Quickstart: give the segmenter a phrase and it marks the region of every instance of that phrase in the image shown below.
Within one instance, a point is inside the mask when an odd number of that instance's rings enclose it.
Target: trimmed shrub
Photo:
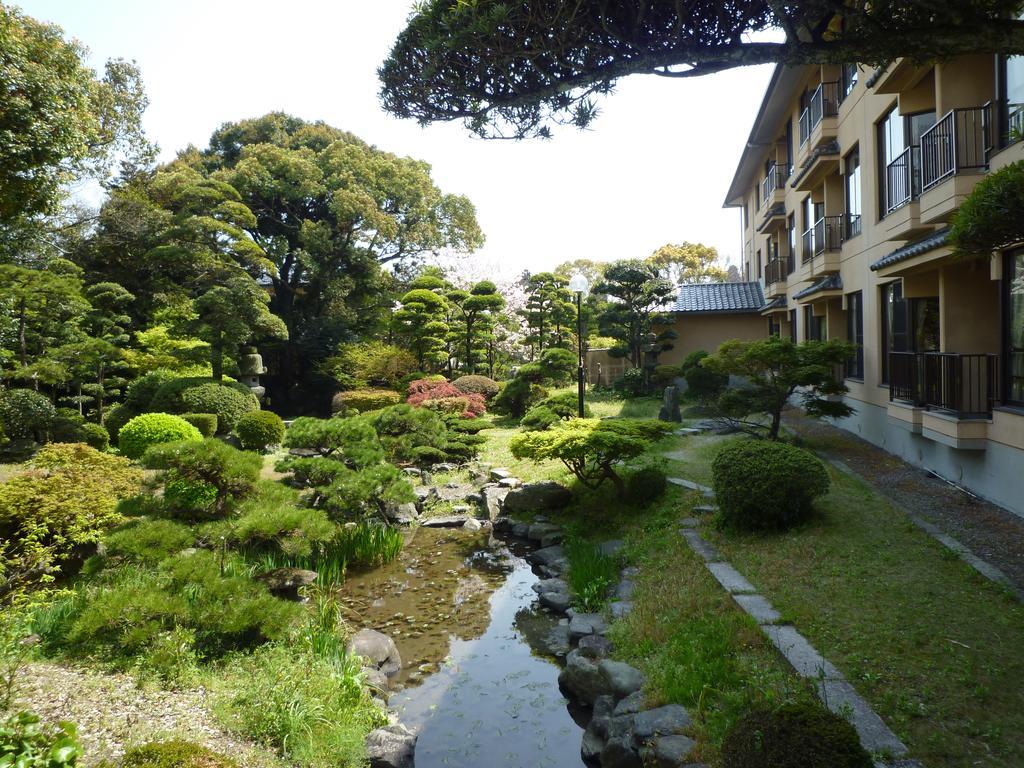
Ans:
[[[632,472],[625,477],[626,489],[626,497],[629,502],[642,507],[648,506],[663,495],[667,487],[667,477],[665,471],[659,466],[644,466]]]
[[[337,392],[332,399],[332,412],[343,412],[347,409],[351,409],[361,413],[380,409],[392,405],[398,404],[401,400],[399,393],[393,390],[385,389],[360,389],[356,390]]]
[[[157,393],[163,385],[180,378],[177,374],[165,369],[158,369],[143,375],[129,383],[125,392],[124,405],[137,413],[141,413],[151,410],[152,403]]]
[[[531,408],[521,420],[520,425],[525,431],[544,431],[563,419],[550,408],[543,405],[539,405]]]
[[[212,437],[217,433],[218,423],[218,419],[216,414],[202,413],[184,413],[180,414],[181,418],[196,427],[204,438],[208,437]]]
[[[110,443],[110,437],[108,432],[102,425],[90,422],[87,422],[81,426],[81,441],[93,448],[100,451],[105,451],[109,449]]]
[[[193,426],[180,417],[164,413],[148,413],[133,418],[119,430],[118,445],[122,453],[130,459],[140,459],[151,446],[180,441],[198,441],[202,439],[201,433]]]
[[[428,447],[444,452],[449,440],[449,431],[443,417],[436,412],[425,408],[415,408],[405,403],[381,410],[373,416],[371,424],[377,433],[387,459],[393,462],[413,462],[422,463],[423,452],[415,450]]]
[[[85,443],[98,450],[105,451],[109,446],[110,440],[108,431],[101,425],[85,421],[84,417],[76,410],[67,408],[58,408],[57,416],[52,425],[50,435],[53,442],[72,443]]]
[[[823,463],[810,452],[784,443],[756,440],[738,440],[724,446],[712,463],[713,483],[720,510],[720,520],[724,526],[750,530],[784,530],[809,518],[813,512],[813,500],[828,492],[830,482],[828,473]]]
[[[222,519],[232,512],[237,503],[252,493],[258,480],[263,463],[261,456],[239,450],[215,438],[208,438],[202,441],[169,443],[155,446],[146,452],[143,462],[147,468],[169,470],[166,479],[168,485],[185,481],[172,490],[170,502],[175,509],[193,518],[210,516]],[[165,498],[169,491],[165,486]]]
[[[481,394],[487,400],[492,399],[498,392],[500,388],[499,384],[494,380],[482,375],[467,375],[456,378],[452,382],[453,386],[465,393]]]
[[[238,763],[203,746],[186,741],[176,739],[170,741],[150,743],[126,751],[121,762],[121,768],[238,768]]]
[[[58,415],[57,410],[48,398],[38,392],[28,389],[9,389],[0,392],[0,423],[6,436],[11,439],[34,439],[39,442],[45,442],[49,431]]]
[[[539,403],[539,406],[547,407],[563,419],[567,419],[577,417],[579,405],[577,392],[566,392],[560,394],[551,396],[546,398]],[[590,406],[584,403],[584,418],[590,418],[592,414]]]
[[[406,400],[409,405],[415,406],[432,407],[438,410],[451,413],[461,411],[465,418],[475,418],[486,412],[486,403],[483,395],[474,393],[464,393],[452,384],[446,381],[433,381],[426,378],[410,383]]]
[[[190,480],[172,472],[165,478],[164,487],[164,499],[168,512],[178,517],[190,520],[204,519],[213,516],[212,509],[217,499],[217,488],[204,482]]]
[[[682,376],[682,367],[670,365],[657,365],[654,369],[651,376],[652,384],[659,388],[663,388],[673,384],[676,378]]]
[[[685,359],[682,366],[682,374],[687,382],[686,398],[702,403],[708,403],[718,399],[728,385],[729,375],[715,372],[709,368],[701,365],[701,361],[710,355],[705,351],[699,350],[688,355]]]
[[[614,382],[612,386],[613,390],[624,395],[634,397],[644,394],[644,377],[642,369],[638,368],[632,368],[625,371],[621,377]]]
[[[114,406],[104,414],[103,425],[108,432],[110,441],[115,444],[118,442],[120,429],[129,421],[141,413],[135,411],[126,404],[120,404]]]
[[[231,521],[225,533],[227,540],[248,553],[278,551],[289,557],[308,557],[314,550],[332,539],[338,532],[337,526],[330,522],[322,509],[297,507],[298,495],[294,490],[271,481],[263,481],[256,494],[241,505],[238,516]]]
[[[285,426],[283,421],[276,413],[261,410],[245,414],[239,420],[235,427],[235,433],[238,438],[243,449],[262,452],[272,445],[280,445],[283,441],[285,434]]]
[[[412,449],[409,454],[409,461],[419,467],[429,467],[447,461],[449,457],[446,452],[431,446],[423,445]]]
[[[871,768],[874,762],[861,745],[856,731],[848,721],[819,705],[802,703],[784,705],[775,710],[756,710],[738,720],[727,733],[722,744],[722,768]]]
[[[322,419],[311,417],[300,417],[294,421],[285,436],[285,447],[316,451],[323,456],[329,456],[357,468],[381,462],[385,457],[384,451],[378,439],[374,424],[392,409],[384,409],[374,416]],[[412,411],[408,406],[396,406],[392,408],[403,408]],[[394,429],[399,430],[399,426],[395,424]]]
[[[525,377],[523,377],[522,369],[517,377],[503,384],[499,392],[492,402],[492,408],[495,412],[517,418],[522,418],[529,409],[547,397],[547,390]]]
[[[148,565],[155,565],[173,554],[192,546],[195,541],[195,535],[188,526],[171,520],[156,519],[133,521],[117,529],[105,537],[104,541],[108,555]]]
[[[217,433],[229,433],[243,415],[260,410],[259,401],[251,391],[244,391],[228,385],[213,383],[206,383],[181,391],[181,400],[187,412],[216,414],[218,422]]]
[[[247,387],[237,382],[224,381],[218,384],[208,377],[180,377],[168,381],[159,387],[148,407],[149,411],[177,414],[186,413],[215,413],[218,417],[218,432],[228,433],[243,413],[259,410],[259,401]]]
[[[565,384],[572,380],[574,375],[577,371],[579,363],[577,354],[569,350],[556,347],[545,349],[538,361],[542,374],[543,380],[557,384]]]

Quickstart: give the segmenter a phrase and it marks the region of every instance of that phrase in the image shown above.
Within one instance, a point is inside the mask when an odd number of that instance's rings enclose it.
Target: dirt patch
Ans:
[[[996,505],[970,495],[929,473],[915,467],[859,437],[815,419],[808,418],[801,410],[788,409],[784,417],[784,423],[823,455],[840,460],[853,470],[871,486],[898,506],[930,522],[968,547],[974,554],[1001,570],[1018,589],[1024,589],[1024,519]]]
[[[129,675],[110,674],[46,663],[31,663],[22,670],[18,681],[15,707],[32,710],[45,721],[67,720],[76,723],[85,754],[82,766],[93,766],[104,760],[117,760],[127,748],[153,740],[177,737],[200,743],[214,750],[234,757],[242,765],[258,768],[273,768],[281,764],[269,753],[229,735],[216,724],[210,711],[210,694],[203,689],[180,691],[151,691],[140,689]]]

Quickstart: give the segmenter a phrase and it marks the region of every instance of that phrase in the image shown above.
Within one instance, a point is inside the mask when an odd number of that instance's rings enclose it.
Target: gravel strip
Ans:
[[[914,467],[895,456],[853,434],[808,417],[796,408],[785,411],[785,425],[805,439],[823,443],[814,447],[828,457],[839,460],[849,467],[867,483],[900,507],[930,523],[963,544],[981,559],[993,565],[1005,574],[1017,590],[1024,590],[1024,520],[1011,512],[984,500],[974,497],[921,469]]]
[[[118,759],[126,748],[157,739],[177,737],[200,743],[214,750],[233,757],[242,765],[257,768],[273,768],[282,764],[269,753],[231,736],[218,726],[209,710],[210,696],[204,689],[169,691],[140,689],[131,677],[121,674],[107,674],[91,670],[46,663],[31,663],[21,671],[17,682],[15,707],[32,710],[46,721],[70,720],[78,725],[78,735],[86,755],[82,764],[87,768],[107,759]]]

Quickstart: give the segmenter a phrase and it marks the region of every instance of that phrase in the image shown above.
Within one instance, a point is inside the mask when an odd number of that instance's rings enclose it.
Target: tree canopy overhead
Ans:
[[[589,125],[597,113],[593,97],[610,93],[618,79],[638,72],[673,77],[692,77],[747,65],[777,62],[791,64],[860,62],[877,65],[903,56],[923,60],[973,53],[1024,53],[1024,21],[1009,21],[1020,9],[1020,0],[805,0],[785,3],[772,0],[592,0],[427,0],[420,4],[380,70],[382,105],[393,114],[426,123],[462,119],[473,133],[490,138],[548,137],[554,124]],[[784,42],[766,41],[761,33],[775,29],[786,33]]]

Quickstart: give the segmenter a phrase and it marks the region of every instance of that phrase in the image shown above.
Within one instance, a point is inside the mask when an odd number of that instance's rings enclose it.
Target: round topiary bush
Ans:
[[[520,421],[520,426],[526,431],[544,431],[562,420],[560,416],[551,409],[543,405],[539,405],[530,409]]]
[[[203,746],[186,741],[177,739],[168,741],[151,743],[127,750],[120,764],[122,768],[237,768],[237,763],[229,758],[210,750]]]
[[[102,425],[90,422],[86,422],[80,426],[80,441],[99,451],[107,451],[110,445],[110,437],[108,432]]]
[[[158,369],[145,374],[129,383],[125,391],[125,404],[137,413],[148,412],[151,408],[152,401],[161,387],[169,382],[181,378],[172,372],[164,369]]]
[[[784,443],[758,440],[737,440],[725,446],[714,459],[712,467],[714,489],[721,512],[721,521],[725,526],[749,530],[784,530],[809,518],[813,512],[813,500],[827,492],[831,481],[823,463],[810,452]]]
[[[872,768],[874,762],[861,745],[855,728],[843,718],[818,705],[812,704],[788,704],[773,710],[759,710],[749,713],[734,724],[725,736],[722,747],[722,768]]]
[[[628,501],[641,507],[649,505],[663,495],[667,487],[667,477],[665,472],[662,468],[655,466],[643,466],[628,474],[625,479],[626,497]]]
[[[178,416],[164,413],[147,413],[131,419],[119,432],[118,445],[123,454],[132,459],[139,459],[151,446],[185,440],[202,440],[202,434],[193,426]]]
[[[239,440],[242,448],[246,450],[264,451],[268,446],[282,444],[285,433],[285,426],[283,420],[275,413],[268,411],[257,411],[246,414],[240,418],[235,428],[235,433]]]
[[[456,388],[465,393],[471,393],[483,395],[488,400],[492,399],[498,392],[500,388],[499,384],[491,378],[480,375],[465,375],[454,379],[452,383]]]
[[[117,444],[120,430],[129,420],[141,414],[131,408],[126,404],[118,404],[113,407],[104,414],[103,425],[107,431],[111,442]]]
[[[57,410],[48,398],[34,390],[26,389],[11,389],[0,392],[0,423],[8,439],[34,439],[40,442],[44,442],[51,427],[57,417]]]
[[[217,414],[199,413],[184,413],[179,416],[197,428],[204,437],[212,437],[217,434],[218,422]]]
[[[259,410],[259,401],[246,386],[237,382],[213,382],[209,377],[182,377],[168,381],[158,388],[147,410],[153,412],[160,412],[176,414],[189,413],[215,413],[218,417],[218,433],[228,433],[244,413]]]

